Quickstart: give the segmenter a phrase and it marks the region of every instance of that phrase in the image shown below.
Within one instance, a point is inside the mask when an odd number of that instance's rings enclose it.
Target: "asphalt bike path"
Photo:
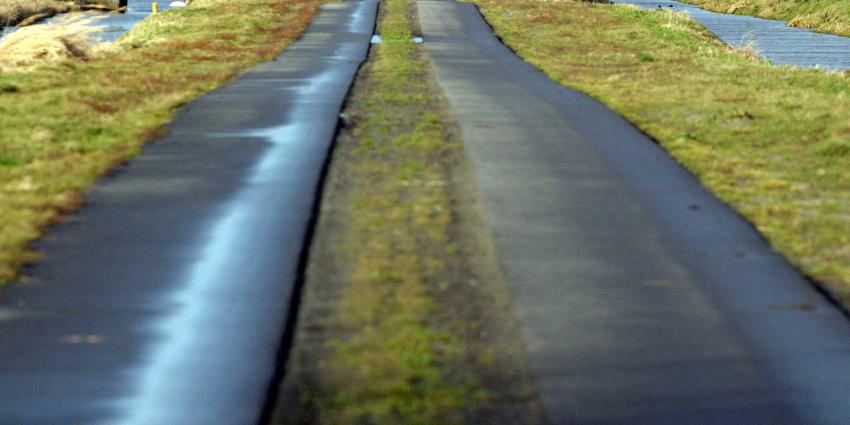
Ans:
[[[86,197],[84,207],[35,245],[45,258],[26,270],[27,281],[4,288],[0,306],[0,425],[66,424],[213,425],[257,423],[263,413],[269,389],[274,385],[279,351],[299,273],[299,265],[314,213],[316,197],[344,98],[361,63],[365,60],[377,10],[377,0],[355,0],[323,6],[304,36],[273,61],[260,65],[228,85],[186,106],[169,128],[169,134],[145,147],[142,154],[96,185]]]
[[[607,107],[585,95],[561,86],[518,58],[499,42],[473,5],[433,0],[417,2],[425,46],[435,68],[437,78],[456,114],[473,167],[502,268],[513,294],[529,355],[533,378],[549,424],[772,424],[847,424],[850,404],[850,321],[771,248],[747,222],[717,199],[653,141]]]

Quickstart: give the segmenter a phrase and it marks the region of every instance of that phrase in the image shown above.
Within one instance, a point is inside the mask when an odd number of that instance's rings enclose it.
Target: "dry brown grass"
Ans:
[[[0,0],[0,27],[15,25],[30,17],[42,14],[54,14],[64,12],[71,9],[69,4],[53,0]]]
[[[101,30],[99,27],[94,27],[89,24],[99,18],[89,15],[72,15],[60,19],[56,22],[45,25],[26,27],[6,36],[0,43],[0,71],[13,68],[17,69],[47,62],[54,62],[72,58],[87,59],[94,55],[96,48],[96,43],[90,35]]]
[[[117,8],[117,0],[111,0],[0,0],[0,27],[7,26],[25,26],[53,16],[60,13],[65,13],[77,10],[84,10],[97,9],[108,10]]]

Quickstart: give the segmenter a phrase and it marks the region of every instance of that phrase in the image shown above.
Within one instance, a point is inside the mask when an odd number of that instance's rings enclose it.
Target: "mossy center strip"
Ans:
[[[363,417],[373,424],[432,424],[457,422],[453,414],[469,396],[475,384],[449,383],[439,365],[463,353],[457,336],[436,327],[432,320],[434,311],[439,308],[427,288],[444,269],[451,215],[442,158],[456,148],[445,137],[445,128],[439,116],[433,114],[424,68],[412,39],[412,24],[407,0],[384,1],[380,31],[383,41],[376,46],[365,89],[363,116],[353,133],[359,144],[352,154],[358,158],[349,169],[350,178],[357,182],[348,195],[352,221],[344,245],[352,254],[350,281],[339,300],[337,314],[347,332],[346,337],[331,341],[331,353],[325,361],[329,391],[317,398],[323,414],[323,423],[357,423]]]
[[[415,3],[408,0],[384,0],[378,29],[383,41],[373,46],[369,61],[359,75],[343,117],[349,123],[338,138],[325,188],[298,319],[296,334],[273,424],[400,424],[535,423],[539,419],[518,331],[506,291],[480,229],[485,228],[473,209],[478,195],[465,174],[463,147],[453,136],[454,127],[430,74],[430,67],[414,41]]]

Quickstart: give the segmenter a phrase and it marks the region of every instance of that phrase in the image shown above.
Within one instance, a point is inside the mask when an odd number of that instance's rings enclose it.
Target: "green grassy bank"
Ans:
[[[663,147],[701,179],[716,194],[747,217],[772,244],[800,268],[847,300],[850,292],[850,78],[842,74],[773,66],[754,57],[750,52],[733,50],[712,37],[706,30],[682,16],[666,11],[643,11],[631,6],[584,3],[575,1],[545,2],[534,0],[475,0],[499,35],[525,59],[544,70],[552,79],[587,92],[606,103],[659,141]]]
[[[273,57],[302,33],[323,0],[195,0],[191,7],[153,16],[138,25],[112,49],[94,58],[70,60],[33,69],[0,71],[0,231],[0,283],[10,282],[16,276],[21,265],[36,257],[26,246],[65,213],[78,207],[82,191],[113,166],[135,155],[142,143],[154,137],[171,118],[179,106],[229,81],[250,66]]]
[[[790,26],[795,27],[808,28],[819,32],[830,33],[846,36],[850,36],[850,0],[699,0],[683,0],[681,1],[694,4],[708,10],[725,13],[747,14],[764,18],[788,21]]]

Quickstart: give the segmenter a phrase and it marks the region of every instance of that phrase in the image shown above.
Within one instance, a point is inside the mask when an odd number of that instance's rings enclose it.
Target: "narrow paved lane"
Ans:
[[[51,424],[244,425],[258,422],[277,366],[277,356],[321,175],[343,101],[359,64],[365,59],[376,13],[376,0],[358,0],[324,6],[304,37],[274,61],[261,65],[229,85],[187,106],[169,128],[170,134],[146,147],[143,154],[97,185],[86,198],[86,206],[36,246],[46,257],[26,272],[28,281],[4,288],[0,308],[0,425]]]
[[[455,110],[473,165],[504,273],[513,291],[529,352],[534,379],[550,424],[772,424],[846,424],[850,410],[850,322],[774,252],[748,224],[709,193],[658,146],[615,113],[589,97],[555,84],[500,44],[472,5],[445,1],[420,1],[418,5],[424,38],[440,83]]]

